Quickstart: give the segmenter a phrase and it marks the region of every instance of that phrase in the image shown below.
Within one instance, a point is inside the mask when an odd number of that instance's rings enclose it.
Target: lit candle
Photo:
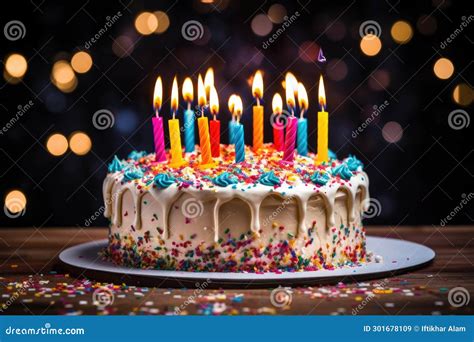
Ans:
[[[177,80],[175,76],[173,81],[171,97],[171,109],[173,117],[172,119],[168,121],[169,126],[170,142],[170,150],[171,156],[170,167],[180,167],[185,164],[182,154],[182,149],[180,133],[180,126],[179,121],[176,117],[176,112],[178,108],[179,95],[178,90]]]
[[[296,79],[293,80],[291,76],[295,77],[291,74],[287,73],[285,80],[285,89],[287,105],[291,115],[288,119],[285,140],[284,153],[283,157],[283,161],[291,163],[294,161],[294,153],[296,140],[297,130],[297,123],[298,119],[294,116],[295,100],[295,89],[297,85]]]
[[[195,123],[194,125],[195,116],[194,112],[191,108],[192,103],[193,99],[193,85],[191,80],[189,77],[184,80],[182,91],[183,99],[187,102],[187,108],[184,112],[184,126],[185,148],[185,152],[193,152],[195,148]]]
[[[273,97],[272,104],[273,115],[276,116],[272,122],[273,130],[274,148],[279,151],[283,151],[284,141],[284,125],[281,119],[283,103],[282,99],[279,93],[275,93]]]
[[[216,117],[219,111],[219,104],[218,95],[215,87],[212,87],[210,91],[210,97],[209,103],[211,115],[213,116],[213,120],[210,121],[210,125],[211,147],[211,155],[215,158],[220,156],[220,121]]]
[[[326,107],[326,101],[325,90],[322,75],[320,79],[318,92],[319,102],[321,109],[318,113],[318,127],[317,150],[317,164],[320,164],[329,160],[328,155],[328,112],[325,111]]]
[[[200,142],[201,156],[201,161],[200,168],[206,168],[211,166],[213,161],[212,162],[211,152],[209,131],[208,118],[204,116],[204,108],[206,105],[206,95],[203,80],[200,74],[198,77],[198,104],[201,110],[201,116],[198,120],[198,126]]]
[[[244,130],[244,126],[240,123],[240,119],[242,114],[243,109],[243,105],[240,96],[236,96],[235,99],[234,113],[236,117],[236,124],[234,133],[235,145],[235,162],[238,163],[245,161],[245,149]]]
[[[308,152],[308,132],[307,119],[303,116],[308,108],[308,98],[306,90],[302,83],[298,83],[297,90],[298,98],[298,102],[300,110],[300,117],[298,121],[297,138],[297,148],[298,154],[303,156],[307,156]]]
[[[211,88],[214,87],[214,72],[212,68],[208,68],[205,75],[204,79],[204,83],[206,98],[207,103],[211,102],[210,101],[210,96]]]
[[[162,117],[159,116],[159,112],[161,108],[162,102],[162,96],[163,90],[161,77],[158,77],[155,84],[154,93],[153,103],[155,112],[155,117],[152,118],[153,133],[155,149],[156,154],[155,159],[158,162],[162,162],[166,161],[165,145],[164,138],[163,122]]]
[[[236,119],[234,113],[235,100],[236,96],[237,95],[233,94],[229,97],[228,103],[228,107],[232,117],[230,121],[229,122],[229,144],[234,144],[234,135],[236,124]]]
[[[256,100],[256,104],[253,108],[253,150],[258,151],[263,145],[263,121],[264,111],[263,106],[260,105],[260,101],[263,95],[263,82],[262,73],[259,71],[257,71],[254,77],[252,87],[252,91],[253,95]]]

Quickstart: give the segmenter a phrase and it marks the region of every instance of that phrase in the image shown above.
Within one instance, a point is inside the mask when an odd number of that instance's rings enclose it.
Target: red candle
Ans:
[[[218,97],[216,89],[212,86],[210,90],[210,97],[209,101],[210,111],[213,116],[213,120],[210,121],[210,127],[211,149],[211,153],[212,157],[220,157],[220,121],[216,117],[218,113],[219,109],[219,104]]]

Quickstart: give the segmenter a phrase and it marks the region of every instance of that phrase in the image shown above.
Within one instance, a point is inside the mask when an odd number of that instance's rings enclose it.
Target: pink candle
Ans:
[[[163,121],[162,117],[157,117],[157,116],[152,118],[153,132],[155,149],[156,155],[156,159],[154,159],[158,162],[162,162],[166,161],[165,147],[164,136],[163,125]]]
[[[297,131],[297,124],[298,120],[295,116],[290,116],[288,119],[287,131],[286,132],[284,151],[283,161],[287,162],[291,162],[290,163],[294,161],[294,154],[295,146]]]

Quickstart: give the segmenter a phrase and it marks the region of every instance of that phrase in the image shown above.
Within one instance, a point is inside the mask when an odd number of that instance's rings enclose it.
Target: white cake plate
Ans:
[[[118,266],[101,258],[98,253],[107,246],[107,239],[85,243],[64,250],[59,257],[69,270],[76,274],[83,275],[97,280],[107,282],[124,283],[131,285],[169,287],[192,287],[199,286],[199,283],[206,282],[209,287],[255,287],[284,285],[286,286],[326,284],[341,282],[350,282],[391,276],[424,266],[434,259],[435,253],[432,249],[420,244],[402,240],[378,237],[367,237],[367,250],[382,258],[381,262],[370,262],[360,266],[346,267],[333,270],[324,270],[297,272],[269,273],[260,274],[252,273],[196,272],[157,270],[147,270]]]

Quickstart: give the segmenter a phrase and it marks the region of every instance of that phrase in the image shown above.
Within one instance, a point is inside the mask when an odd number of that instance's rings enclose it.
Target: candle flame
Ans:
[[[204,107],[206,104],[206,95],[204,83],[201,75],[199,73],[198,80],[198,104],[200,107]]]
[[[210,104],[210,108],[211,114],[215,116],[218,114],[219,110],[219,101],[217,92],[215,88],[216,87],[212,87],[210,91],[210,98],[209,102]]]
[[[228,106],[229,110],[232,114],[233,115],[234,115],[235,101],[236,96],[237,95],[233,94],[229,97],[228,102]]]
[[[162,103],[163,89],[161,77],[159,76],[156,81],[155,84],[154,91],[153,104],[155,111],[159,111],[161,108]]]
[[[208,68],[205,75],[204,79],[205,91],[207,100],[208,99],[210,98],[210,93],[211,89],[214,85],[214,72],[212,68]]]
[[[275,93],[272,100],[272,105],[273,113],[279,114],[283,113],[282,112],[283,103],[282,98],[279,93]]]
[[[297,87],[298,101],[300,108],[305,111],[307,110],[309,105],[308,100],[308,96],[306,90],[304,86],[301,82],[299,82]]]
[[[235,115],[239,118],[241,117],[243,110],[243,105],[242,100],[240,96],[236,95],[234,99],[235,99],[234,112]]]
[[[183,97],[186,102],[192,102],[194,93],[193,92],[193,86],[191,78],[187,77],[184,81],[183,83],[182,92]]]
[[[171,109],[173,113],[175,113],[178,107],[178,97],[179,97],[177,80],[176,75],[173,81],[171,96]]]
[[[320,77],[318,93],[319,101],[320,107],[321,105],[322,110],[325,110],[326,106],[326,100],[325,89],[322,74]]]
[[[254,97],[258,99],[261,99],[263,95],[263,78],[262,74],[260,70],[257,70],[253,79],[252,88],[252,92]]]
[[[293,108],[295,107],[295,94],[297,91],[297,82],[296,78],[292,73],[288,72],[285,77],[285,90],[286,100],[288,107]]]

